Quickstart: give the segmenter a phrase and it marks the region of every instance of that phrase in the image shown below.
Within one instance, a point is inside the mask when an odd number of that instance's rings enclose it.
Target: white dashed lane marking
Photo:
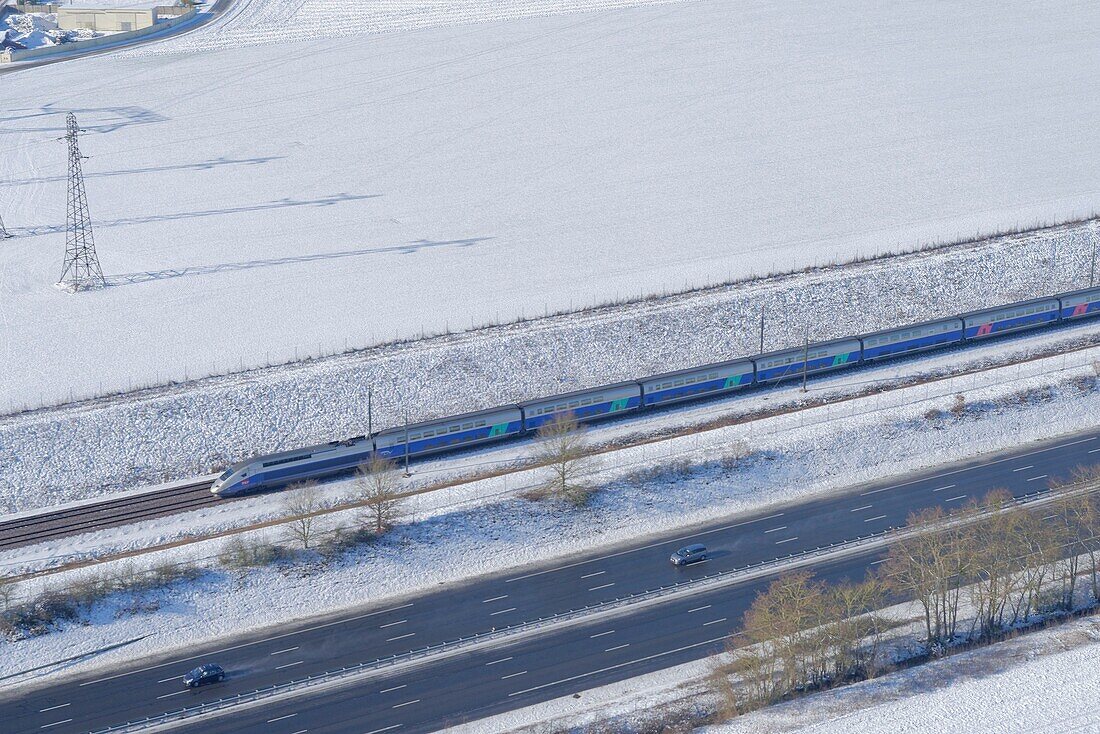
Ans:
[[[70,703],[65,703],[45,708],[38,711],[41,712],[46,712],[66,707],[71,705],[71,701]]]
[[[766,530],[763,532],[766,534],[783,530],[787,528],[787,526],[781,526]]]
[[[691,609],[688,610],[688,613],[691,613],[708,609],[712,607],[713,606],[709,604],[704,606],[698,607]]]
[[[794,541],[798,539],[797,535],[794,537],[788,538],[784,540],[778,541],[777,540],[776,544],[782,544]]]
[[[616,584],[613,582],[606,584],[602,585],[588,589],[590,592],[599,590],[611,587]]]
[[[391,638],[387,638],[385,642],[390,642],[408,638],[413,636],[417,633],[408,633],[403,635],[402,635]]]
[[[271,656],[278,655],[297,650],[299,649],[299,646],[292,647],[270,653]]]
[[[505,658],[504,658],[493,661],[486,663],[486,666],[489,666],[508,661],[514,658],[510,656]]]
[[[1045,474],[1030,478],[1026,481],[1030,482],[1039,480],[1047,478],[1048,475]]]
[[[496,611],[490,613],[490,616],[494,616],[514,611],[516,610],[516,607],[512,607],[510,608],[504,609]]]
[[[1013,472],[1018,472],[1023,471],[1027,469],[1034,468],[1034,465],[1028,465],[1026,466],[1012,469]]]
[[[719,619],[713,620],[703,624],[703,626],[707,626],[727,621],[727,618],[721,618]]]
[[[597,576],[604,574],[607,571],[596,571],[598,572],[589,573],[581,576],[580,578],[583,579],[591,578]]]
[[[409,701],[392,706],[394,709],[414,704],[420,701],[420,699],[415,699],[410,701]]]
[[[390,692],[402,689],[407,687],[407,684],[401,684],[403,685],[396,686],[389,688],[381,690],[379,694],[384,694]]]
[[[590,639],[601,637],[606,635],[613,634],[616,630],[609,630],[591,635],[590,634]]]
[[[856,512],[872,508],[874,506],[870,504],[867,505],[851,509],[850,512]]]
[[[304,660],[300,660],[298,661],[278,666],[274,669],[279,670],[296,666],[304,663]]]
[[[963,494],[965,495],[961,495],[947,499],[945,502],[950,502],[958,500],[964,499],[969,495]]]
[[[615,646],[605,649],[605,652],[609,652],[619,650],[624,648],[629,647],[629,643],[625,643],[620,645]]]
[[[507,598],[509,596],[506,594],[502,595],[483,600],[482,603],[489,603]]]
[[[295,713],[286,715],[267,720],[266,724],[267,723],[272,723],[280,721],[294,717],[298,714]]]
[[[406,619],[397,621],[381,625],[380,624],[380,628],[386,628],[406,623],[408,620]]]
[[[40,726],[40,729],[46,729],[73,721],[73,719],[69,718],[71,719],[67,719]]]
[[[955,484],[950,484],[932,490],[935,494],[935,492],[939,492],[944,490],[953,488],[957,485]]]
[[[501,680],[503,680],[515,677],[526,674],[528,671],[524,670],[519,672],[514,673],[502,676],[501,675]]]
[[[884,515],[880,515],[874,517],[868,518],[863,521],[866,523],[884,519],[888,516]]]
[[[179,695],[181,695],[188,692],[190,690],[186,688],[172,693],[162,695],[157,697],[157,699],[162,699]]]

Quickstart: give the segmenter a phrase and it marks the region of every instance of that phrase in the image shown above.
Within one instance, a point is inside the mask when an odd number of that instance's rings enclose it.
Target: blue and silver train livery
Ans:
[[[623,382],[598,388],[573,392],[547,398],[521,403],[519,407],[522,411],[525,431],[532,431],[561,416],[572,416],[578,420],[587,422],[617,414],[637,410],[641,404],[641,389],[637,382]]]
[[[708,395],[714,395],[728,392],[752,385],[755,378],[755,363],[751,360],[736,360],[662,374],[640,380],[643,393],[643,405],[648,406],[663,405]]]
[[[884,358],[921,351],[963,341],[963,321],[958,318],[944,320],[934,321],[873,333],[860,338],[863,346],[862,359],[866,361]]]
[[[231,496],[348,471],[376,456],[402,460],[473,447],[531,433],[558,417],[568,415],[586,423],[697,398],[732,393],[752,386],[775,385],[787,379],[839,369],[870,361],[898,358],[914,353],[1070,320],[1100,315],[1100,286],[922,323],[905,325],[852,338],[834,340],[642,378],[441,419],[392,428],[367,436],[253,458],[234,464],[215,480],[211,489],[216,495]]]
[[[820,343],[812,343],[805,347],[778,351],[764,354],[754,358],[757,382],[776,382],[805,374],[813,374],[857,364],[861,357],[861,346],[858,339],[843,339]]]

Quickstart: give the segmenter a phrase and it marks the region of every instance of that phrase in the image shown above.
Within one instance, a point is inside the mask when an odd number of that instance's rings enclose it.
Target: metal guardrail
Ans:
[[[553,625],[667,596],[675,592],[733,581],[787,566],[794,562],[804,563],[823,556],[850,551],[877,544],[884,545],[917,532],[928,532],[929,528],[914,529],[892,526],[882,531],[806,550],[728,570],[680,581],[606,601],[468,636],[458,638],[402,653],[332,670],[177,710],[92,731],[87,734],[117,734],[121,732],[133,732],[171,723],[321,684],[398,665],[436,654],[446,653],[480,643],[512,637]],[[997,512],[1027,505],[1045,496],[1054,496],[1050,488],[1015,497]],[[959,522],[970,522],[993,513],[982,513],[970,518],[947,515],[943,524],[944,528]],[[1099,482],[1058,494],[1073,494],[1100,491]]]

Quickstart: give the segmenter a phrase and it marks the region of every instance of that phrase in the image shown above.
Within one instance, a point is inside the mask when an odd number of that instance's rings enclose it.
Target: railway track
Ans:
[[[142,495],[111,499],[62,510],[0,522],[0,550],[6,550],[51,539],[118,526],[195,509],[225,501],[211,494],[209,480],[156,491]]]

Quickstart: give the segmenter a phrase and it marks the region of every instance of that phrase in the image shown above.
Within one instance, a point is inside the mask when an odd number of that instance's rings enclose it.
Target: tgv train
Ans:
[[[398,460],[417,458],[499,441],[533,432],[541,426],[566,413],[585,423],[687,400],[730,393],[756,385],[774,385],[788,379],[840,369],[863,363],[899,357],[923,351],[1100,314],[1100,291],[1099,287],[891,329],[667,373],[396,428],[346,440],[248,459],[230,466],[212,485],[214,495],[232,496],[344,472],[370,460],[373,455]]]

